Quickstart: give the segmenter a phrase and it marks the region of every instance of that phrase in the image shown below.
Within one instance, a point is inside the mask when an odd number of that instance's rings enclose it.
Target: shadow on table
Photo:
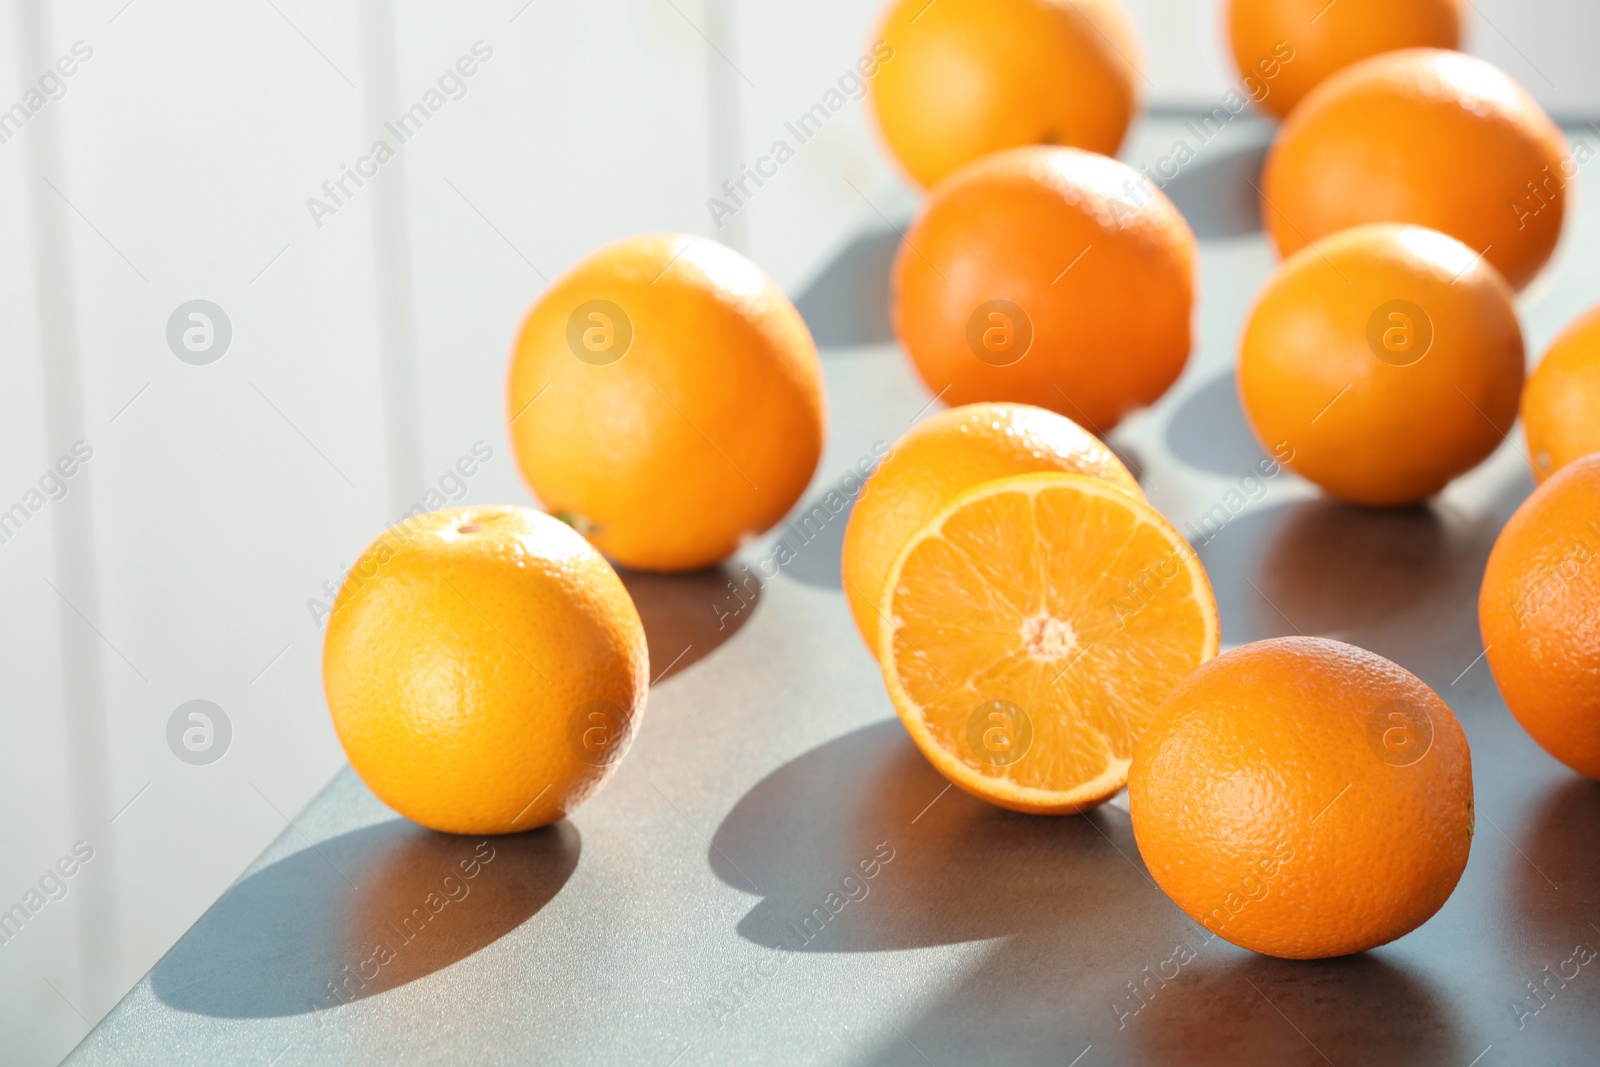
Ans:
[[[890,951],[998,939],[996,944],[930,984],[925,1013],[899,1026],[917,1047],[886,1048],[876,1062],[972,1063],[1003,1047],[1007,1062],[1067,1062],[1113,1020],[1108,1008],[1114,987],[1134,978],[1163,929],[1177,930],[1183,919],[1144,877],[1126,819],[1120,812],[1104,811],[1082,817],[1040,818],[1002,811],[949,786],[917,752],[898,721],[887,721],[832,740],[778,769],[743,796],[715,833],[708,860],[724,882],[758,898],[738,924],[739,935],[777,954]]]
[[[814,587],[836,590],[842,589],[842,550],[846,531],[861,484],[858,478],[851,482],[854,492],[841,481],[824,487],[795,511],[784,524],[782,539],[790,548],[792,555],[782,568],[783,575]]]
[[[1127,1026],[1147,1063],[1181,1063],[1198,1067],[1324,1067],[1328,1063],[1369,1063],[1465,1065],[1477,1050],[1464,1046],[1460,1033],[1463,1021],[1427,982],[1371,953],[1319,961],[1290,961],[1261,956],[1196,960],[1177,982],[1157,992]]]
[[[1563,768],[1556,775],[1566,775],[1548,793],[1516,838],[1522,844],[1523,854],[1507,854],[1514,870],[1506,883],[1511,891],[1506,911],[1525,919],[1539,943],[1529,947],[1529,960],[1539,959],[1538,966],[1560,963],[1569,956],[1576,941],[1600,948],[1600,920],[1600,784]]]
[[[892,229],[868,231],[852,239],[819,273],[795,303],[819,347],[853,346],[888,342],[894,338],[889,316],[890,277],[895,256],[901,241],[900,234]]]
[[[1292,634],[1333,637],[1370,649],[1402,664],[1443,693],[1483,652],[1477,624],[1477,599],[1483,571],[1511,500],[1525,492],[1519,480],[1505,488],[1505,498],[1472,517],[1441,504],[1390,510],[1362,509],[1322,497],[1242,512],[1196,545],[1218,597],[1225,642],[1237,644]]]
[[[1201,470],[1237,477],[1259,472],[1255,466],[1267,455],[1248,423],[1240,405],[1234,372],[1228,371],[1192,392],[1178,407],[1168,423],[1165,434],[1167,448],[1180,460]]]
[[[687,574],[662,574],[616,569],[636,606],[644,626],[654,685],[682,672],[727,642],[753,615],[761,593],[760,583],[737,565],[727,564]]]
[[[1600,887],[1600,783],[1584,778],[1542,754],[1534,768],[1548,782],[1540,794],[1529,797],[1521,818],[1487,831],[1481,829],[1494,800],[1480,789],[1480,834],[1506,831],[1514,848],[1498,848],[1499,869],[1494,872],[1492,893],[1483,894],[1494,918],[1477,934],[1488,945],[1498,945],[1503,965],[1494,971],[1494,992],[1502,1001],[1491,1021],[1496,1054],[1516,1063],[1594,1063],[1593,1049],[1600,1033]],[[1482,777],[1500,753],[1474,751],[1475,773]]]
[[[1181,170],[1162,190],[1183,214],[1199,240],[1244,236],[1260,232],[1262,225],[1259,188],[1261,172],[1270,146],[1262,133],[1250,142],[1233,148],[1224,154],[1215,154],[1202,145],[1197,154],[1197,160]]]
[[[1375,624],[1425,604],[1455,568],[1468,569],[1471,561],[1452,559],[1444,516],[1428,507],[1389,511],[1365,511],[1321,496],[1241,513],[1197,546],[1217,593],[1226,643],[1242,643],[1292,634],[1356,637]]]
[[[1030,931],[1044,936],[1073,927],[1097,891],[1113,899],[1112,915],[1126,917],[1172,912],[1134,863],[1132,838],[1120,813],[1074,818],[1035,818],[1004,811],[950,788],[914,748],[900,723],[892,719],[838,738],[779,768],[745,794],[717,829],[709,855],[713,869],[726,883],[762,897],[737,926],[744,938],[769,947],[794,947],[798,930],[812,929],[800,949],[809,952],[892,950],[986,939]]]
[[[404,820],[393,820],[312,845],[249,876],[228,890],[151,973],[155,996],[177,1010],[225,1018],[259,1018],[304,1014],[373,996],[436,972],[485,948],[529,919],[554,897],[574,871],[580,850],[580,834],[566,821],[521,835],[480,838],[438,834]]]
[[[1183,916],[1147,878],[1125,813],[1108,807],[1080,817],[1032,817],[1000,810],[949,787],[915,750],[898,721],[866,727],[818,747],[773,772],[743,796],[715,833],[707,860],[722,881],[758,899],[737,925],[742,938],[775,951],[779,966],[789,953],[871,952],[993,941],[953,966],[945,961],[914,1017],[902,1019],[859,1063],[913,1065],[985,1062],[1001,1049],[1007,1062],[1070,1062],[1092,1043],[1105,1060],[1138,1060],[1144,1047],[1180,1051],[1151,1057],[1150,1062],[1293,1064],[1303,1052],[1316,1055],[1243,979],[1249,977],[1337,1062],[1356,1062],[1370,1030],[1419,1061],[1454,1054],[1448,1013],[1422,983],[1376,959],[1289,964],[1256,958],[1210,936]],[[1183,944],[1197,953],[1168,983],[1150,978]],[[733,1014],[764,991],[747,984],[718,1007]],[[1133,987],[1149,980],[1154,1000],[1144,1008]],[[1397,1014],[1393,1023],[1364,1022],[1381,1007]]]

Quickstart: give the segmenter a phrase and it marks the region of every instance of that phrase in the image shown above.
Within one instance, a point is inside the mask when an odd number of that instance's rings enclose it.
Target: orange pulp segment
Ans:
[[[1132,752],[1141,733],[1175,684],[1219,651],[1220,629],[1215,598],[1201,563],[1181,534],[1148,504],[1093,477],[1048,471],[983,482],[957,497],[904,546],[890,572],[880,607],[879,656],[890,698],[919,749],[948,780],[982,799],[1015,811],[1068,815],[1102,804],[1126,784]]]

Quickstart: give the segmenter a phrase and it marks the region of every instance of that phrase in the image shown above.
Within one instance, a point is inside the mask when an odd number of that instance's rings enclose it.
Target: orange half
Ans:
[[[945,777],[964,790],[999,806],[1030,813],[1071,814],[1100,805],[1125,786],[1134,745],[1171,689],[1219,650],[1220,629],[1215,598],[1197,554],[1176,529],[1149,505],[1093,477],[1049,471],[998,479],[965,491],[909,540],[892,566],[880,606],[879,655],[890,698],[919,749]]]

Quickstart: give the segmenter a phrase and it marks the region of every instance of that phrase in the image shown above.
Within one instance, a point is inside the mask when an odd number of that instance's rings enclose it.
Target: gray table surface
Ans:
[[[645,619],[657,680],[635,745],[606,790],[562,825],[488,843],[433,834],[396,818],[346,769],[79,1046],[70,1064],[722,1063],[967,1064],[1574,1064],[1600,1061],[1600,961],[1552,979],[1581,946],[1600,946],[1600,789],[1545,756],[1508,716],[1480,656],[1474,603],[1484,561],[1500,525],[1531,488],[1516,438],[1425,510],[1370,514],[1333,505],[1289,474],[1267,482],[1201,551],[1219,595],[1226,645],[1297,631],[1342,637],[1394,658],[1437,688],[1461,718],[1473,748],[1479,822],[1470,862],[1458,890],[1434,920],[1401,941],[1358,957],[1318,962],[1273,961],[1207,938],[1146,877],[1121,800],[1085,817],[1046,820],[1002,812],[950,789],[912,748],[851,625],[836,575],[844,515],[808,543],[780,530],[740,558],[751,563],[785,535],[798,557],[746,604],[730,591],[742,565],[681,577],[625,576]],[[1197,353],[1179,387],[1112,437],[1139,470],[1150,497],[1182,527],[1230,497],[1259,454],[1234,401],[1230,363],[1243,312],[1271,266],[1248,188],[1261,148],[1249,139],[1201,159],[1169,189],[1204,242]],[[829,447],[808,505],[879,441],[897,438],[930,402],[887,336],[883,280],[897,237],[889,229],[862,234],[798,301],[822,344],[833,418]],[[1532,352],[1595,296],[1595,221],[1580,208],[1556,266],[1522,302]],[[846,873],[873,855],[893,858],[798,952],[789,926],[821,907]],[[460,860],[491,853],[467,888],[402,945],[391,926],[430,897]],[[382,940],[399,949],[347,1004],[331,992]],[[1125,156],[1155,159],[1177,129],[1148,122]],[[1196,953],[1174,978],[1130,992],[1182,946]]]

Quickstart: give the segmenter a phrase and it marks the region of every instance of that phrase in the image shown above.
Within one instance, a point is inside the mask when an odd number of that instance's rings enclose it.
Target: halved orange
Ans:
[[[879,610],[879,655],[891,701],[921,752],[955,786],[1012,811],[1068,815],[1100,805],[1125,786],[1134,745],[1170,690],[1219,650],[1220,628],[1213,590],[1195,551],[1169,522],[1145,502],[1089,476],[1048,471],[982,483],[955,498],[907,542],[891,568]]]

